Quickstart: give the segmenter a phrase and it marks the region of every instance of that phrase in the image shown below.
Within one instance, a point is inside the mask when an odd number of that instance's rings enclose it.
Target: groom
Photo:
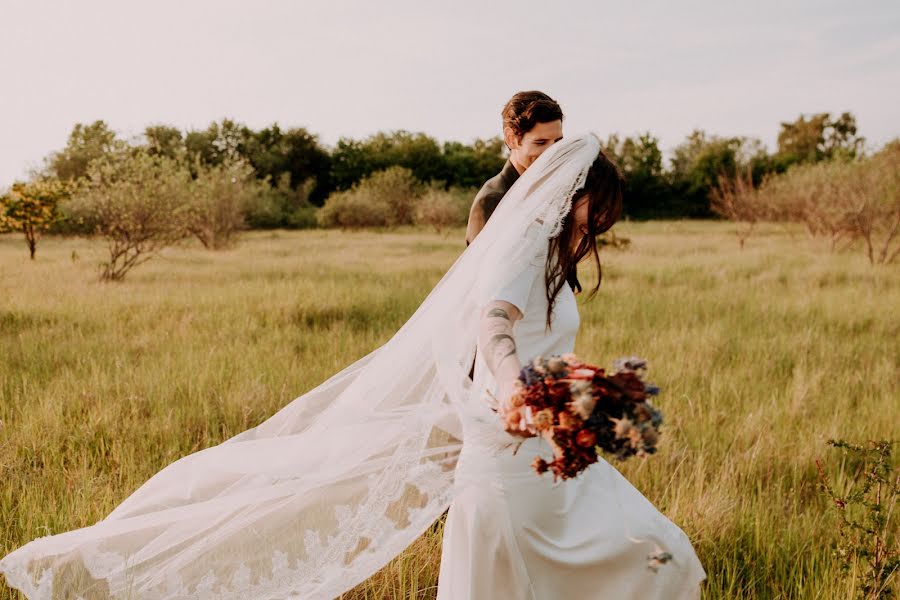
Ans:
[[[470,244],[481,231],[503,197],[519,177],[545,150],[563,137],[562,127],[563,113],[558,103],[545,93],[538,91],[524,91],[516,94],[507,102],[502,111],[504,142],[511,153],[501,172],[486,182],[477,194],[471,207],[466,232],[466,246]],[[577,273],[574,269],[567,277],[567,282],[576,294],[582,290],[577,277]]]
[[[539,157],[541,153],[563,137],[562,129],[563,113],[558,103],[545,93],[538,91],[524,91],[516,94],[507,102],[502,111],[504,142],[511,153],[501,172],[486,182],[477,194],[471,207],[466,232],[466,246],[470,244],[481,231],[501,200],[523,172]],[[576,293],[582,290],[574,270],[567,277],[568,283]],[[469,372],[469,379],[474,379],[474,361]]]
[[[543,151],[563,137],[562,129],[563,113],[557,102],[541,91],[524,91],[516,94],[507,102],[502,111],[504,140],[510,152],[509,158],[500,173],[487,181],[477,194],[470,210],[466,234],[466,244],[469,245],[483,228],[502,198],[520,176],[537,158]]]

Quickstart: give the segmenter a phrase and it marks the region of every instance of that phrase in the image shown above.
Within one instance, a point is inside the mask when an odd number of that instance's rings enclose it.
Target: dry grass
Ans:
[[[96,268],[104,247],[98,242],[52,238],[43,239],[33,264],[20,237],[0,235],[0,553],[4,554],[32,538],[84,526],[101,519],[142,482],[171,461],[254,426],[311,387],[387,340],[412,312],[464,247],[461,229],[440,236],[420,229],[389,232],[251,232],[235,249],[208,253],[197,245],[169,250],[116,284],[99,284]],[[839,470],[841,461],[824,443],[827,438],[898,438],[900,268],[869,266],[863,256],[825,253],[802,238],[762,224],[741,252],[728,223],[658,222],[616,226],[633,242],[629,250],[604,255],[604,284],[595,300],[581,299],[582,324],[576,351],[602,365],[625,353],[649,358],[652,378],[664,390],[660,402],[667,419],[660,453],[646,461],[623,464],[626,477],[691,537],[709,576],[705,598],[849,598],[854,583],[840,574],[828,548],[835,534],[829,507],[816,487],[815,457]],[[347,598],[434,598],[440,551],[440,524]]]

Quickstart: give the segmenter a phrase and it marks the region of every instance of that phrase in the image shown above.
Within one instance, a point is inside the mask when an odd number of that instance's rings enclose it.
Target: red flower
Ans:
[[[562,412],[558,414],[559,428],[565,430],[574,430],[581,426],[581,419],[574,415],[568,412]]]
[[[596,437],[595,433],[587,429],[583,429],[577,433],[575,441],[577,445],[586,448],[591,448],[595,446],[596,442]]]

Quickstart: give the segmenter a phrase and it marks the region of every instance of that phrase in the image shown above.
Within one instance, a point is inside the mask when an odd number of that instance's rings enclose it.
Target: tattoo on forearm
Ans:
[[[497,333],[490,338],[486,345],[486,361],[491,371],[495,372],[497,368],[505,359],[516,354],[516,345],[513,337],[505,333]]]
[[[499,308],[495,308],[490,310],[487,314],[487,318],[501,318],[506,320],[510,320],[508,313],[503,309]]]

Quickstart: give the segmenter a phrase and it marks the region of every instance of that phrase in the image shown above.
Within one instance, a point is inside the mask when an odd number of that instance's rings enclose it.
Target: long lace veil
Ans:
[[[215,446],[183,457],[159,471],[102,520],[91,526],[34,540],[2,558],[0,568],[9,582],[31,599],[70,598],[139,598],[143,600],[198,598],[246,600],[331,599],[368,578],[422,534],[452,501],[454,468],[463,441],[459,415],[466,403],[483,398],[485,382],[473,384],[467,376],[475,351],[480,307],[545,250],[548,239],[558,234],[575,190],[583,185],[589,166],[599,154],[599,140],[591,134],[562,140],[543,153],[508,192],[481,233],[459,257],[411,317],[388,342],[293,401],[262,423]]]

